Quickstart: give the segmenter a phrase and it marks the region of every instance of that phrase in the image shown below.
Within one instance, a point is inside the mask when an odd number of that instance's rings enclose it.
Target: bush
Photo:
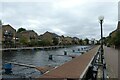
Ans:
[[[28,43],[28,42],[27,38],[23,37],[20,38],[20,43],[23,45],[27,45]]]
[[[58,45],[58,38],[53,38],[53,43],[54,45]]]
[[[51,45],[49,41],[45,40],[41,40],[43,41],[38,41],[38,45],[41,46],[47,46]]]
[[[117,30],[116,35],[114,38],[114,44],[117,48],[118,47],[120,46],[120,31],[118,31]]]

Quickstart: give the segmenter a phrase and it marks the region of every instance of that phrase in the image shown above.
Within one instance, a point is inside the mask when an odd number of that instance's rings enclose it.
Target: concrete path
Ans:
[[[108,76],[111,78],[118,78],[118,50],[116,49],[104,46],[104,54],[107,65]]]

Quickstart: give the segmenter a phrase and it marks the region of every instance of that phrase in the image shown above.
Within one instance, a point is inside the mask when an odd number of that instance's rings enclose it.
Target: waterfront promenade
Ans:
[[[69,79],[79,78],[83,78],[85,74],[93,59],[96,54],[97,53],[100,46],[97,46],[95,47],[89,51],[85,53],[84,54],[79,56],[80,57],[77,57],[70,61],[58,67],[47,72],[40,77],[40,79],[45,78],[62,78],[66,79],[71,78]]]
[[[85,78],[86,73],[88,70],[89,66],[90,66],[92,61],[95,61],[93,60],[100,47],[101,46],[96,46],[92,47],[88,52],[86,52],[83,54],[79,56],[77,56],[70,61],[69,62],[65,62],[65,63],[59,66],[54,67],[44,66],[32,66],[34,68],[41,72],[42,74],[43,75],[38,75],[41,77],[38,79],[42,80],[40,79],[45,79],[49,78],[54,79],[52,78],[60,79],[60,80],[64,78],[65,79],[74,79],[76,80],[77,77],[77,79],[80,78]],[[105,61],[107,65],[107,73],[110,78],[118,78],[118,50],[116,49],[104,46],[104,51]],[[18,65],[23,65],[29,67],[32,65],[20,64]],[[12,63],[15,64],[19,64],[17,63]],[[59,53],[58,56],[60,55],[61,56]],[[62,56],[64,56],[63,54]]]
[[[118,50],[116,49],[104,46],[104,52],[105,60],[107,65],[107,69],[108,75],[110,78],[118,78]]]

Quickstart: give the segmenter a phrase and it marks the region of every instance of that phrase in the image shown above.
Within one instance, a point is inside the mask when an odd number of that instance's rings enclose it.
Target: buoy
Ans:
[[[80,49],[83,50],[83,48]]]
[[[6,63],[8,64],[4,64],[5,73],[8,74],[12,73],[12,64],[10,63]]]
[[[75,50],[72,51],[75,52]]]
[[[51,55],[49,55],[49,60],[53,60],[53,56]]]
[[[64,55],[67,55],[67,51],[64,51]]]
[[[86,49],[86,47],[83,48]]]

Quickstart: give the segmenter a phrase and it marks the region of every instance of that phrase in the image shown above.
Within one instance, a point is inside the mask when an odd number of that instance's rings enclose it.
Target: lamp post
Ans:
[[[104,16],[100,16],[99,19],[100,24],[101,28],[101,64],[105,64],[103,58],[104,60],[103,52],[104,54],[103,45],[103,33],[102,26],[104,18]],[[103,65],[103,78],[102,76],[103,80],[105,80],[105,73],[104,69],[105,65]]]
[[[104,16],[99,16],[99,20],[101,28],[101,63],[103,63],[103,58],[102,60],[103,56],[103,51],[104,53],[103,48],[103,33],[102,26],[104,18]]]

